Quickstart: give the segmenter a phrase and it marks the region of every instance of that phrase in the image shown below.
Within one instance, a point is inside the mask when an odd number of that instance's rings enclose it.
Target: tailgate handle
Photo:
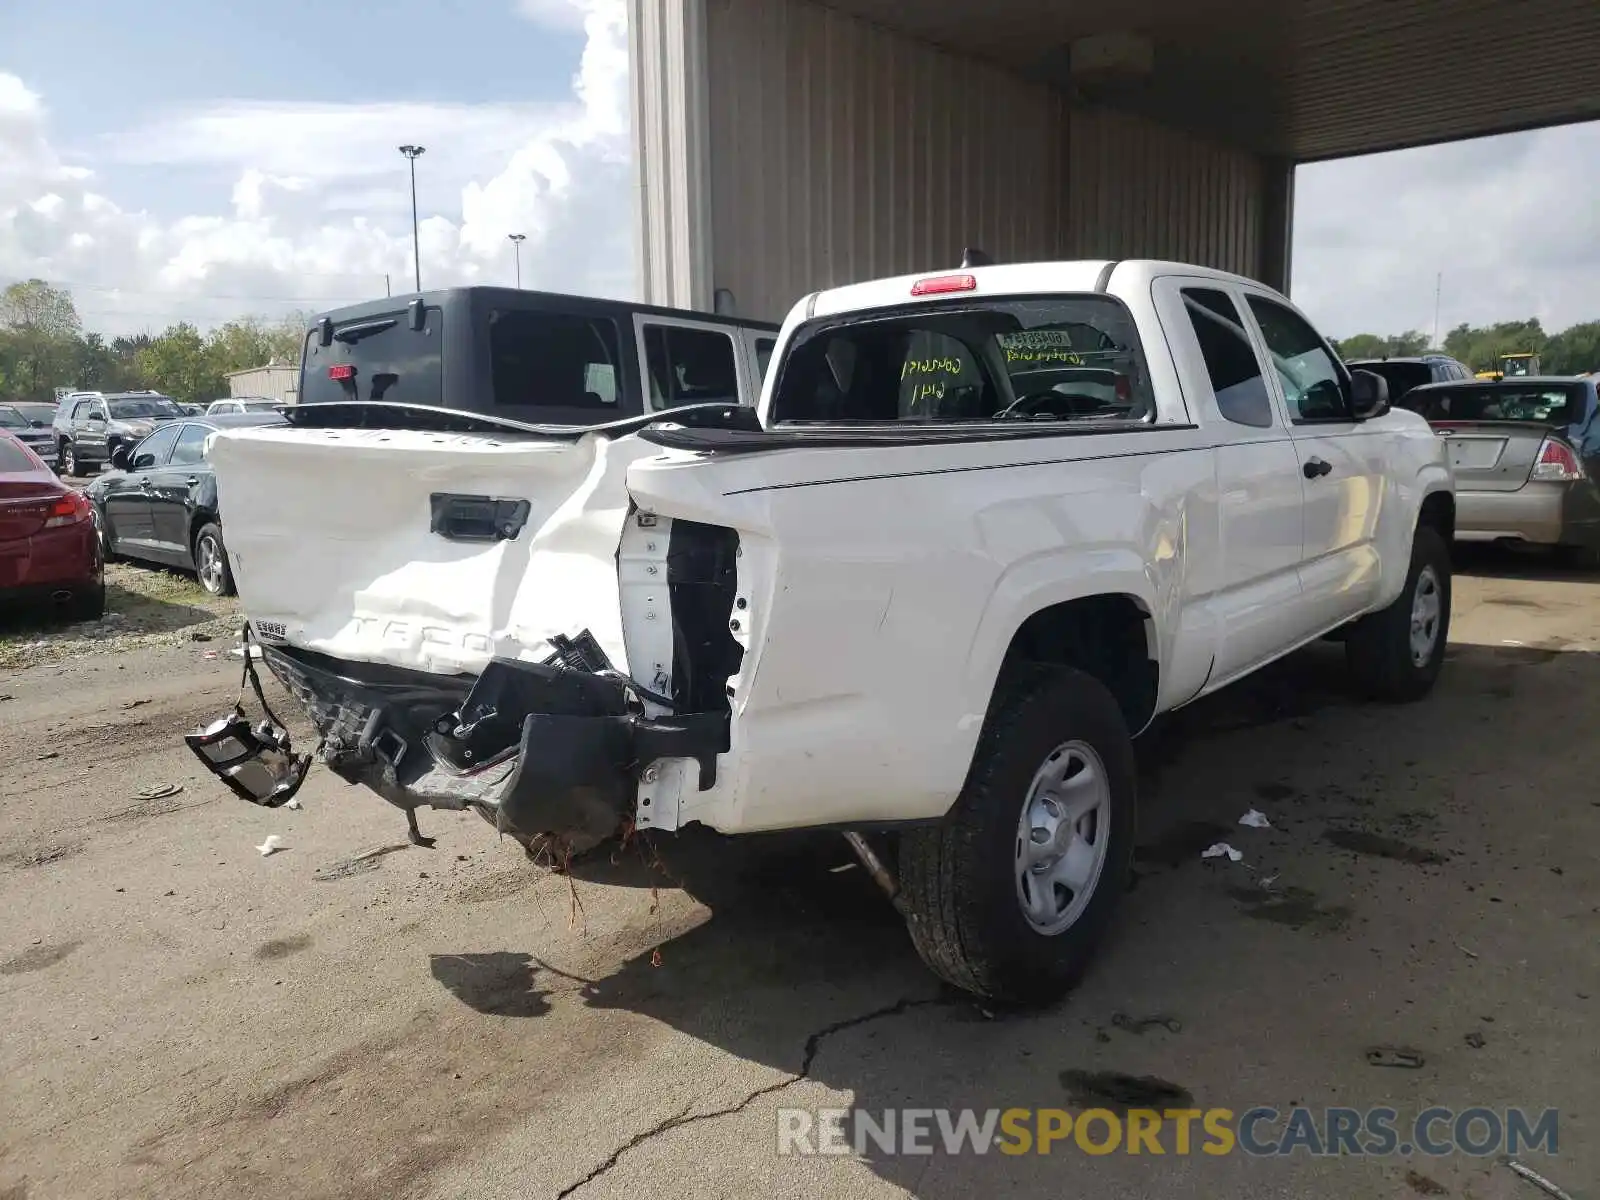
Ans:
[[[475,542],[494,542],[516,539],[526,523],[532,507],[526,499],[440,493],[430,495],[431,510],[430,531],[452,541]]]

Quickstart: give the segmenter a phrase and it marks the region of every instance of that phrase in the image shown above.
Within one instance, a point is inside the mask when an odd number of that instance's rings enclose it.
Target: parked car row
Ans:
[[[113,454],[114,471],[92,481],[85,490],[105,559],[125,558],[193,571],[206,591],[214,595],[232,594],[233,582],[222,533],[215,476],[207,455],[209,441],[218,430],[279,423],[276,413],[225,413],[171,422],[132,447],[119,447]]]

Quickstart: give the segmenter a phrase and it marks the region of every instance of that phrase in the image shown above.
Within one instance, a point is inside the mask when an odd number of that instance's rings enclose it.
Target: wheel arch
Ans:
[[[1071,666],[1099,680],[1115,697],[1132,734],[1140,733],[1155,716],[1160,688],[1162,648],[1157,604],[1144,573],[1083,578],[1078,588],[1067,592],[1041,591],[1012,610],[1004,640],[998,641],[980,675],[985,710],[1008,672],[1028,665]]]

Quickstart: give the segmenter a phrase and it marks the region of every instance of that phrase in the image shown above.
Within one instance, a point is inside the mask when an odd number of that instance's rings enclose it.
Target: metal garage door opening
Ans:
[[[1263,10],[1242,0],[1081,0],[927,0],[915,6],[872,0],[632,0],[635,122],[640,174],[641,279],[647,299],[776,318],[809,289],[948,263],[963,245],[982,245],[998,258],[1167,257],[1227,268],[1282,286],[1289,278],[1295,163],[1600,117],[1592,65],[1600,40],[1600,7],[1587,0],[1486,4],[1457,0],[1300,0]],[[1485,71],[1536,55],[1539,71]]]

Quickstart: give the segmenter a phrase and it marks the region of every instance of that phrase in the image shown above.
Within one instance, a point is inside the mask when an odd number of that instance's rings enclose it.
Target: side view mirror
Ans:
[[[1387,381],[1381,376],[1373,372],[1357,369],[1351,372],[1352,392],[1352,411],[1356,420],[1366,420],[1381,416],[1389,411],[1390,403]]]
[[[119,445],[111,452],[110,459],[112,466],[120,470],[127,471],[131,469],[131,449],[125,445]]]

